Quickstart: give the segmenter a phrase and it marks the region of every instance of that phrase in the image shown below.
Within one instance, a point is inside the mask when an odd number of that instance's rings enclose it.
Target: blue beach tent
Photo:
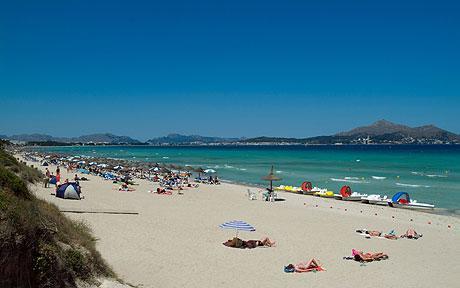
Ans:
[[[56,197],[62,198],[65,199],[75,199],[80,200],[80,195],[81,191],[80,186],[76,183],[72,182],[70,183],[66,183],[59,186],[56,192]]]
[[[89,170],[81,168],[77,170],[79,173],[86,174],[90,174]]]
[[[398,192],[391,198],[392,203],[406,202],[406,203],[410,202],[410,197],[408,193],[406,192]],[[404,201],[399,201],[402,200]],[[404,199],[401,199],[402,198]]]
[[[57,182],[57,180],[55,176],[53,176],[49,181],[50,184],[56,184]]]

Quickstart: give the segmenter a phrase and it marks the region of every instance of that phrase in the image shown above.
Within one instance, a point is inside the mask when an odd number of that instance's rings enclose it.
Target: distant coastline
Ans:
[[[0,136],[0,139],[4,139],[15,144],[34,146],[97,146],[106,145],[167,146],[223,146],[227,145],[236,146],[267,145],[273,146],[278,145],[391,145],[445,145],[460,144],[460,135],[444,130],[433,125],[428,125],[417,127],[411,127],[394,123],[384,120],[380,120],[368,126],[358,127],[346,132],[341,132],[334,135],[303,138],[271,137],[266,136],[249,138],[228,138],[193,135],[170,134],[164,137],[153,138],[145,141],[141,141],[127,136],[120,136],[109,133],[101,133],[68,138],[64,137],[56,137],[44,134],[26,134],[7,136]]]

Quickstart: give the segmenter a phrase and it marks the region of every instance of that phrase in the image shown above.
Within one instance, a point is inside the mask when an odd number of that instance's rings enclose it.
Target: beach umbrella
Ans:
[[[113,168],[116,170],[120,170],[124,168],[123,166],[119,165],[118,165]]]
[[[164,167],[162,168],[161,168],[160,172],[163,173],[170,173],[171,172],[168,168]]]
[[[200,175],[198,175],[200,179],[201,177],[201,173],[205,173],[205,170],[203,168],[199,167],[196,169],[195,168],[195,172],[196,172]]]
[[[177,171],[172,171],[175,173],[177,173],[178,172],[179,174],[182,169],[182,167],[178,165],[171,164],[170,167],[172,169]]]
[[[93,165],[97,165],[97,162],[91,162],[88,164],[92,166]]]
[[[227,222],[224,223],[219,225],[220,228],[225,229],[231,229],[236,230],[236,238],[238,235],[238,231],[247,231],[251,232],[255,231],[255,228],[251,225],[243,221],[238,220],[235,220]]]
[[[85,164],[87,162],[85,161],[80,161],[76,163],[80,164]]]
[[[282,179],[274,174],[274,169],[273,165],[272,165],[270,173],[266,176],[261,179],[265,180],[270,181],[270,190],[273,191],[273,181],[277,181],[282,180]]]
[[[216,173],[216,170],[212,169],[207,169],[203,171],[205,172],[203,173],[209,174]]]

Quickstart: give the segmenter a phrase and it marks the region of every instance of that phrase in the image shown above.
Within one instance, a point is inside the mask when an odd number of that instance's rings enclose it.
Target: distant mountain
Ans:
[[[394,123],[384,120],[380,120],[368,126],[359,127],[346,132],[342,132],[333,136],[363,137],[371,136],[369,137],[383,136],[385,135],[402,138],[427,139],[436,139],[444,141],[449,141],[460,140],[460,136],[456,134],[439,128],[433,125],[427,125],[413,128],[408,126]]]
[[[385,120],[380,120],[368,126],[358,127],[346,132],[341,132],[334,135],[335,136],[366,136],[370,135],[371,136],[387,134],[395,133],[400,132],[408,132],[411,128],[407,126],[393,123]]]
[[[170,135],[163,137],[154,138],[147,141],[147,143],[154,145],[160,145],[164,144],[175,145],[200,144],[222,143],[227,142],[231,142],[238,141],[238,138],[228,138],[214,137],[210,137],[195,135],[168,134]]]
[[[250,144],[449,144],[460,144],[460,135],[441,129],[433,125],[427,125],[413,128],[408,126],[394,123],[384,120],[380,120],[368,126],[358,127],[346,132],[342,132],[329,136],[319,136],[307,138],[292,138],[260,137],[243,140],[243,143]]]
[[[39,142],[54,141],[55,137],[48,135],[44,134],[40,134],[34,133],[36,134],[25,134],[13,135],[6,138],[9,140],[19,141],[28,142]]]
[[[79,137],[54,137],[49,135],[43,134],[27,134],[13,135],[9,137],[6,137],[6,139],[11,140],[27,142],[46,142],[69,143],[96,143],[119,144],[141,144],[142,142],[127,136],[118,136],[113,134],[107,133],[101,133],[99,134],[84,135]]]

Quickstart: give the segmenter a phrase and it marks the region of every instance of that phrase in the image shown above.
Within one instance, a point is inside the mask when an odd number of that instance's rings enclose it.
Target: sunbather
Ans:
[[[363,229],[359,230],[356,230],[356,232],[361,234],[365,234],[366,238],[375,237],[383,237],[388,239],[395,240],[399,238],[395,235],[393,230],[387,234],[382,235],[383,233],[379,231],[374,230],[370,231]]]
[[[401,238],[416,239],[417,239],[423,236],[422,234],[418,234],[414,229],[411,228],[407,230],[405,234],[401,235]]]
[[[388,259],[388,255],[385,254],[381,252],[375,253],[364,253],[364,252],[353,249],[352,251],[352,255],[353,255],[355,261],[364,262],[368,262],[384,260]]]
[[[324,271],[319,262],[319,261],[313,258],[308,262],[302,262],[295,265],[295,272],[301,273],[302,272],[320,271]]]
[[[156,191],[157,194],[170,195],[172,195],[172,192],[170,191],[166,191],[163,187],[163,189],[158,187]]]
[[[302,262],[295,265],[291,264],[288,265],[284,267],[284,271],[287,273],[291,273],[295,272],[299,273],[315,271],[325,271],[325,269],[321,267],[320,262],[317,260],[313,258],[308,262]]]
[[[236,237],[223,243],[223,245],[228,246],[226,247],[241,248],[246,248],[250,249],[258,247],[274,247],[276,242],[271,240],[267,237],[264,238],[260,240],[249,240],[245,241]]]

